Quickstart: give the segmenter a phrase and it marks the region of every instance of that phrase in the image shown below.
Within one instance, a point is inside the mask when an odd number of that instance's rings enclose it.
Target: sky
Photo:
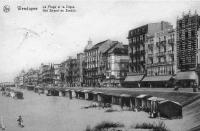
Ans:
[[[0,82],[9,81],[13,81],[14,78],[22,69],[27,70],[30,68],[38,68],[41,63],[59,63],[65,60],[70,56],[76,56],[76,54],[83,51],[89,39],[93,40],[93,44],[103,41],[107,39],[116,40],[128,44],[127,36],[129,30],[148,23],[167,21],[176,26],[176,22],[177,16],[181,17],[183,12],[188,13],[190,9],[193,14],[195,10],[195,8],[200,15],[200,2],[191,0],[181,1],[149,0],[138,1],[130,0],[87,0],[56,1],[40,0],[21,0],[23,1],[15,0],[0,0],[0,58],[1,62],[0,67]],[[41,7],[49,5],[52,6],[61,6],[70,5],[75,7],[76,12],[43,12]],[[17,10],[17,6],[28,7],[35,7],[39,9],[36,11],[21,11]],[[2,10],[5,5],[10,6],[10,11],[6,13]]]

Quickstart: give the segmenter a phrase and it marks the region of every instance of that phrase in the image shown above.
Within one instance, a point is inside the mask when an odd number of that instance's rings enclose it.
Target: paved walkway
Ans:
[[[110,88],[100,87],[102,88],[96,87],[71,87],[71,88],[86,89],[90,89],[105,90],[117,90],[121,91],[119,90],[124,91],[150,91],[165,92],[180,92],[195,93],[200,93],[200,91],[198,92],[193,92],[193,89],[191,88],[179,88],[179,89],[178,91],[174,91],[174,88],[120,88],[122,87],[118,88],[115,88],[111,87],[113,88],[108,87]]]

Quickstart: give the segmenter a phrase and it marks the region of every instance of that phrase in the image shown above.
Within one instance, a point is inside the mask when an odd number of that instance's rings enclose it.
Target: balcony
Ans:
[[[175,53],[171,50],[170,50],[168,51],[167,52],[168,55],[173,55]]]
[[[148,57],[153,57],[153,53],[149,54],[148,53]]]
[[[156,45],[157,47],[164,46],[162,47],[166,46],[166,40],[162,40],[164,41],[156,42]]]
[[[165,56],[165,52],[160,52],[155,54],[160,57],[162,56]]]
[[[168,42],[168,44],[174,44],[174,39],[169,39]]]

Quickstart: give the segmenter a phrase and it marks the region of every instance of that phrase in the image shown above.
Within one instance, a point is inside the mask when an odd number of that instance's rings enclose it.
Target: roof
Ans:
[[[173,103],[177,105],[182,106],[180,103],[174,101],[164,100],[162,101],[160,101],[159,104],[169,103]]]
[[[148,98],[148,100],[153,101],[164,101],[165,99],[164,98],[154,97],[155,96]]]
[[[131,95],[125,94],[121,94],[120,97],[131,97]]]
[[[87,90],[82,90],[81,92],[82,92],[86,93],[91,91]]]
[[[127,76],[124,81],[125,82],[136,82],[141,81],[144,75],[136,75],[134,76]]]
[[[170,75],[168,76],[156,76],[146,77],[141,81],[168,81],[173,77]]]
[[[198,77],[196,73],[194,72],[196,71],[188,71],[184,72],[178,72],[175,77],[176,80],[194,80],[198,79]]]
[[[91,49],[97,48],[101,46],[101,45],[107,41],[109,40],[105,40],[105,41],[100,42],[94,45]]]
[[[137,98],[143,98],[147,96],[146,94],[142,94],[136,97]]]

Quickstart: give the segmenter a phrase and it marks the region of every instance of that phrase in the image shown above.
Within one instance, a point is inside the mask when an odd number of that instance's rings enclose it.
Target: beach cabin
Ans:
[[[59,91],[55,89],[51,88],[52,89],[48,89],[48,93],[47,96],[59,96]]]
[[[78,100],[79,98],[79,94],[80,90],[75,90],[75,96]]]
[[[162,101],[158,102],[158,109],[159,115],[160,117],[164,117],[170,119],[178,118],[182,118],[182,105],[180,103],[172,101],[166,100],[164,101]]]
[[[93,100],[93,93],[94,92],[90,91],[88,93],[88,100]]]
[[[61,88],[59,90],[58,88],[59,94],[59,96],[65,96],[65,90]]]
[[[34,90],[34,87],[36,86],[32,85],[28,85],[26,86],[27,90]]]
[[[147,99],[147,112],[149,112],[151,117],[156,117],[158,113],[158,102],[166,100],[163,98],[155,97],[151,97]]]
[[[75,90],[69,90],[69,98],[71,99],[75,97],[76,97]]]
[[[112,95],[112,104],[119,105],[120,105],[120,95],[118,94],[112,93],[114,94],[109,94]]]
[[[112,102],[112,95],[107,94],[103,93],[102,95],[101,93],[101,99],[102,97],[101,101],[104,105],[102,106],[106,107],[110,107],[110,106]]]
[[[84,93],[84,99],[87,100],[88,100],[89,96],[88,95],[89,90],[85,90],[81,91]]]
[[[77,93],[79,93],[79,99],[85,99],[85,94],[84,90],[81,90]]]
[[[131,94],[130,101],[130,106],[132,110],[136,109],[136,96],[137,98],[138,94]]]
[[[126,107],[128,107],[130,110],[131,105],[130,100],[131,102],[131,95],[125,94],[121,94],[120,97],[120,102],[121,108]]]
[[[69,97],[69,89],[63,89],[65,93],[65,97]]]
[[[147,107],[147,99],[153,96],[145,94],[144,94],[142,94],[138,96],[135,98],[135,106],[137,109],[146,111]]]
[[[103,97],[102,99],[103,92],[97,92],[97,102],[102,102],[103,100],[102,101]]]
[[[37,86],[35,87],[34,88],[34,92],[37,93],[38,93],[39,87]]]
[[[98,95],[97,94],[99,93],[95,91],[91,91],[92,95],[93,95],[93,99],[91,100],[96,101],[98,101]]]
[[[23,94],[23,93],[19,91],[16,91],[14,92],[15,94],[14,98],[19,99],[24,99]]]

